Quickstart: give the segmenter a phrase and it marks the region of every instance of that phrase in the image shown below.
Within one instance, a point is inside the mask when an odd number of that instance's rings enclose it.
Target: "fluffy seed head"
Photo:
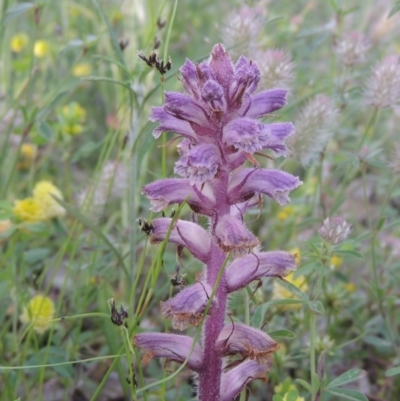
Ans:
[[[336,53],[343,64],[347,66],[351,66],[363,63],[365,60],[367,51],[370,47],[370,44],[367,38],[361,33],[352,31],[345,34],[342,38],[338,40],[334,48],[335,53]]]
[[[294,155],[304,166],[308,166],[317,158],[320,151],[322,151],[333,134],[339,112],[331,99],[324,95],[317,95],[302,109],[296,117],[294,123],[296,135],[289,138],[289,148],[293,151]]]
[[[364,99],[366,104],[379,108],[385,108],[392,107],[400,102],[400,67],[397,56],[388,56],[374,67],[371,75],[366,82],[366,87],[364,93]]]

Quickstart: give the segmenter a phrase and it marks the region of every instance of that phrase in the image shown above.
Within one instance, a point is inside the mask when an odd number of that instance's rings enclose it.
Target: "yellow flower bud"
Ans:
[[[18,33],[12,37],[10,43],[10,47],[13,52],[18,53],[22,51],[26,46],[29,42],[29,39],[26,33]]]
[[[35,57],[40,58],[46,57],[50,52],[50,46],[47,41],[41,40],[35,41],[34,48],[33,52]]]
[[[91,66],[90,64],[86,63],[79,63],[74,66],[72,70],[72,75],[76,77],[81,77],[85,76],[90,75],[91,71],[92,71]]]

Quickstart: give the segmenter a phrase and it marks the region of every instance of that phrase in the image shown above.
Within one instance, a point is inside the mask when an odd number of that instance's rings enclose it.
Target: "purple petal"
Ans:
[[[172,230],[169,238],[169,242],[184,246],[193,254],[193,256],[205,263],[208,261],[211,243],[210,236],[203,228],[196,224],[191,222],[181,220],[177,220]],[[163,241],[165,238],[172,220],[171,218],[159,218],[151,221],[151,226],[150,237],[151,243],[157,243]]]
[[[295,255],[290,254],[282,251],[273,251],[247,255],[246,257],[237,260],[231,263],[227,268],[227,285],[229,293],[243,288],[255,280],[265,277],[283,277],[296,269]]]
[[[267,124],[269,125],[260,124],[260,131],[259,140],[261,145],[263,149],[270,149],[275,152],[276,156],[286,156],[288,153],[288,149],[284,143],[286,138],[294,133],[294,127],[292,123],[275,123],[273,124]]]
[[[249,231],[245,227],[241,221],[230,215],[224,215],[223,217],[219,218],[215,230],[216,237],[221,248],[226,252],[232,252],[232,257],[241,257],[248,253],[259,244],[258,239]]]
[[[240,118],[231,121],[224,127],[223,131],[223,137],[226,144],[249,153],[253,153],[262,148],[261,147],[258,136],[260,125],[256,120],[248,118]]]
[[[198,81],[196,65],[188,59],[186,59],[185,64],[179,69],[182,75],[183,81],[183,85],[186,91],[196,99],[200,99],[200,90]]]
[[[303,183],[298,178],[290,174],[280,170],[256,169],[244,168],[233,175],[228,188],[228,199],[231,204],[242,202],[250,198],[256,193],[263,193],[277,201],[281,206],[291,202],[287,194]]]
[[[215,204],[215,197],[212,188],[207,183],[201,186],[201,188],[196,188],[190,185],[189,180],[183,179],[162,179],[146,185],[142,188],[142,193],[148,197],[152,206],[150,210],[157,212],[162,210],[171,204],[180,203],[187,199],[188,204],[198,213],[209,215]]]
[[[270,370],[270,365],[259,365],[255,360],[248,360],[241,363],[234,368],[222,374],[220,389],[220,401],[232,401],[249,382],[256,379],[266,379],[266,372]]]
[[[249,108],[246,113],[245,112],[246,117],[254,118],[258,118],[262,117],[283,107],[286,103],[286,97],[287,89],[271,89],[256,94],[251,97],[251,103]]]
[[[219,83],[213,80],[208,80],[203,87],[201,92],[201,96],[202,100],[206,103],[209,109],[215,112],[226,111],[226,102],[223,88]]]
[[[218,338],[216,345],[221,351],[223,356],[230,356],[238,354],[244,359],[248,358],[255,361],[261,365],[269,365],[272,353],[279,348],[279,344],[275,342],[272,338],[262,331],[243,324],[234,323],[225,325]]]
[[[167,318],[171,318],[173,328],[182,331],[189,327],[189,325],[198,326],[202,320],[203,316],[204,310],[211,294],[212,289],[206,282],[198,282],[193,285],[182,290],[174,297],[165,302],[161,302],[161,313]]]
[[[247,75],[247,84],[246,93],[251,94],[256,90],[261,77],[261,74],[257,64],[249,60],[245,56],[241,56],[235,66],[235,78],[239,75]]]
[[[247,99],[248,95],[254,92],[260,79],[260,72],[255,64],[252,63],[244,57],[241,57],[238,62],[235,68],[235,74],[233,79],[231,80],[229,90],[229,104],[233,109],[237,109],[241,107],[243,103],[246,94]]]
[[[164,110],[168,113],[174,116],[179,119],[195,123],[201,126],[210,126],[210,118],[206,111],[202,106],[200,102],[187,95],[175,92],[165,92],[165,100]]]
[[[183,363],[190,353],[188,361],[187,366],[194,371],[198,371],[202,368],[203,353],[201,347],[197,344],[196,344],[192,353],[190,354],[191,349],[193,344],[193,340],[191,337],[177,334],[157,333],[142,333],[134,336],[134,345],[147,351],[142,358],[142,363],[147,363],[154,358],[166,358],[169,360]]]
[[[151,121],[159,121],[159,125],[153,132],[153,137],[158,138],[164,131],[171,131],[190,139],[195,142],[197,142],[197,137],[195,131],[191,127],[190,123],[183,120],[177,118],[166,112],[163,107],[152,107],[152,114],[150,118]]]
[[[218,44],[213,47],[209,63],[210,68],[213,75],[216,80],[225,88],[227,88],[233,76],[233,66],[229,56],[221,44]]]
[[[213,178],[217,172],[220,161],[220,154],[219,149],[214,145],[205,143],[192,147],[177,163],[176,161],[174,172],[186,178],[189,178],[191,185],[197,184],[201,184],[208,180]]]

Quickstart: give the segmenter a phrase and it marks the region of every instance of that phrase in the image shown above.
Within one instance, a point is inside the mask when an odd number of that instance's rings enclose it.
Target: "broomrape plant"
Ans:
[[[188,336],[166,333],[143,333],[135,335],[135,344],[146,351],[143,361],[161,357],[182,363],[187,359],[187,366],[198,374],[198,397],[200,401],[230,401],[252,380],[264,377],[271,365],[271,354],[280,346],[263,331],[235,322],[226,322],[228,295],[245,287],[253,281],[265,277],[283,277],[296,269],[295,255],[280,251],[252,253],[260,240],[245,227],[244,215],[247,210],[259,205],[261,194],[265,194],[283,206],[289,202],[288,194],[302,183],[298,178],[284,171],[259,168],[253,155],[263,150],[270,150],[278,156],[284,156],[289,153],[284,140],[293,133],[293,125],[289,123],[263,124],[259,119],[285,106],[287,89],[274,89],[256,92],[261,73],[255,63],[242,56],[234,66],[222,45],[216,44],[209,59],[199,64],[187,60],[180,70],[186,93],[165,92],[165,104],[152,110],[151,120],[159,123],[153,134],[157,139],[163,132],[171,131],[183,138],[178,147],[180,158],[175,165],[175,173],[183,177],[162,179],[144,186],[143,193],[149,198],[153,211],[157,212],[172,204],[186,201],[194,212],[209,217],[209,230],[191,221],[177,220],[170,233],[169,242],[188,249],[192,255],[204,264],[204,269],[194,284],[183,289],[174,297],[161,304],[162,315],[172,320],[172,327],[180,331],[202,323],[201,341],[192,346],[194,340]],[[153,243],[164,241],[172,219],[163,217],[146,224],[146,231]],[[220,274],[228,254],[234,258]],[[215,286],[215,293],[205,317],[205,309]],[[242,358],[232,363],[228,360],[233,355]],[[253,167],[242,167],[249,160]]]

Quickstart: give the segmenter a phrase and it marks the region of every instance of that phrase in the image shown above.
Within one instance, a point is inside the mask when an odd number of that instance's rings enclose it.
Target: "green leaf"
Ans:
[[[31,222],[27,222],[25,223],[21,223],[20,226],[21,227],[29,232],[34,233],[40,233],[46,231],[48,227],[46,223],[44,222],[35,222],[29,223]]]
[[[386,220],[386,217],[381,217],[383,218],[380,218],[377,224],[377,228],[376,226],[377,231],[380,231],[382,228]]]
[[[400,1],[398,2],[397,2],[391,10],[388,16],[388,20],[390,18],[398,12],[400,11]]]
[[[313,311],[319,314],[324,314],[324,308],[321,302],[319,301],[310,301],[308,304],[309,308]]]
[[[313,394],[316,394],[320,388],[320,380],[317,374],[315,372],[313,375],[313,387],[312,385]]]
[[[53,138],[54,134],[52,129],[50,125],[44,121],[38,121],[35,126],[40,136],[48,142]]]
[[[294,381],[298,383],[302,386],[308,391],[311,393],[312,393],[312,389],[310,384],[304,380],[302,379],[297,379]]]
[[[399,375],[400,373],[400,366],[396,366],[398,367],[394,367],[389,369],[385,371],[385,376],[387,377],[396,376],[394,375]]]
[[[76,151],[71,159],[71,162],[74,163],[89,156],[94,152],[103,146],[104,140],[104,139],[101,140],[96,142],[90,141],[85,144],[82,146]]]
[[[348,371],[347,371],[338,377],[328,384],[327,388],[329,389],[343,385],[357,380],[362,377],[366,375],[366,371],[359,369],[352,369]]]
[[[312,260],[308,262],[303,264],[298,268],[294,274],[294,278],[295,278],[313,273],[315,271],[322,266],[321,265],[319,262],[314,262],[316,261]]]
[[[31,9],[33,9],[35,5],[32,3],[26,2],[22,2],[8,8],[3,22],[5,24],[7,24],[12,20],[18,17]]]
[[[296,335],[292,332],[288,330],[284,329],[279,329],[281,330],[275,330],[271,332],[268,333],[269,336],[275,339],[278,338],[283,338],[292,339],[296,338]]]
[[[369,336],[365,336],[363,340],[367,343],[377,348],[389,348],[391,347],[391,343],[383,338],[372,335],[367,335]]]
[[[28,264],[34,264],[46,258],[47,258],[51,251],[49,248],[36,248],[38,249],[34,249],[26,251],[24,255],[25,262]]]
[[[344,389],[340,388],[336,388],[334,389],[327,389],[327,393],[328,392],[333,395],[340,397],[339,399],[341,400],[362,401],[368,401],[368,399],[365,395],[354,390]]]
[[[356,251],[352,250],[342,249],[343,250],[338,249],[340,250],[335,250],[335,253],[340,254],[345,256],[356,257],[354,258],[364,259],[364,256],[360,253]]]
[[[285,401],[297,401],[299,394],[297,390],[296,389],[292,389],[287,393],[285,397]]]
[[[308,296],[299,288],[295,285],[287,281],[283,280],[279,280],[278,282],[277,280],[277,284],[283,287],[289,291],[298,298],[299,298],[303,300],[308,301]]]
[[[49,104],[38,112],[36,116],[36,121],[40,121],[44,119],[47,115],[53,111],[53,110],[60,102],[69,92],[68,91],[65,91],[58,93]]]
[[[275,394],[272,399],[272,401],[284,401],[282,396],[278,394]]]
[[[258,307],[257,308],[253,316],[253,325],[260,328],[263,325],[264,321],[265,314],[269,307],[273,306],[288,305],[302,304],[306,302],[307,301],[296,299],[280,299],[276,300],[273,300],[263,304]]]

